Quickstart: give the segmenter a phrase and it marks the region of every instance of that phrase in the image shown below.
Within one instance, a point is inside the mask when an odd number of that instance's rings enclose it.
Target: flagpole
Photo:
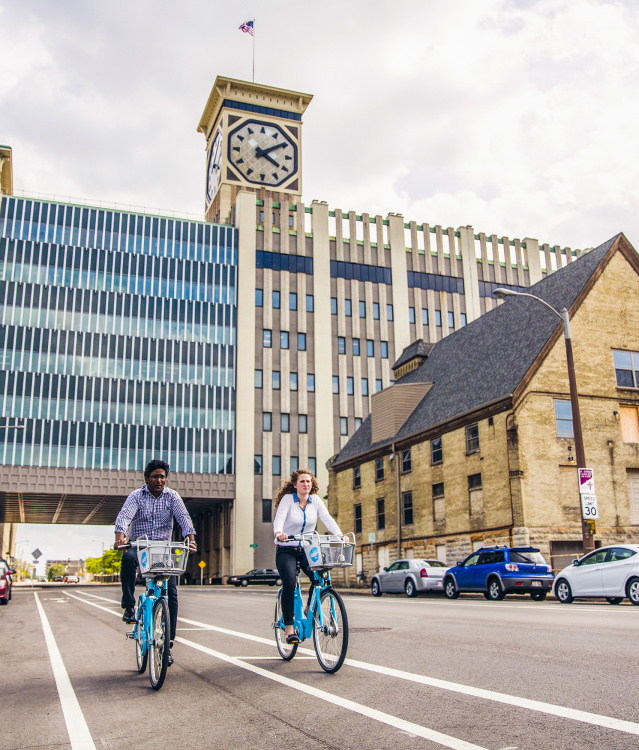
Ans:
[[[255,82],[255,19],[253,19],[253,82]]]

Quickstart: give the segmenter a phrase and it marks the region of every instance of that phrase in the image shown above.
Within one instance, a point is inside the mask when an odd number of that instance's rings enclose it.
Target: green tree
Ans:
[[[87,572],[95,575],[100,573],[102,569],[102,557],[98,557],[96,558],[87,558],[86,563],[86,568]]]
[[[48,575],[48,580],[51,581],[57,576],[63,576],[65,572],[64,565],[60,564],[55,564],[49,568]]]

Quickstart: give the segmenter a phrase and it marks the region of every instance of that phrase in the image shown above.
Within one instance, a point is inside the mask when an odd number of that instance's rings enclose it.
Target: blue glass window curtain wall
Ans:
[[[25,431],[0,430],[0,463],[12,465],[142,470],[148,458],[162,456],[176,472],[233,473],[234,467],[237,230],[226,226],[6,196],[0,207],[0,303],[3,309],[0,330],[0,399],[3,417],[24,421]]]

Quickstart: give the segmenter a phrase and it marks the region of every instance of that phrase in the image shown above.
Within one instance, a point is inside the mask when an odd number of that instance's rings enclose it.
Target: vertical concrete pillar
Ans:
[[[480,317],[481,313],[478,281],[477,262],[475,253],[474,236],[474,229],[470,226],[458,228],[460,235],[465,298],[467,321],[468,323]]]
[[[399,357],[404,349],[411,343],[410,328],[408,313],[409,304],[406,253],[404,234],[404,219],[402,215],[389,214],[387,218],[388,222],[388,234],[391,253],[391,261],[394,329],[395,357]]]
[[[543,277],[541,267],[539,244],[538,240],[526,237],[524,241],[526,246],[525,251],[526,265],[528,266],[529,274],[529,285],[531,286],[542,280]]]
[[[334,425],[332,383],[332,324],[330,304],[330,259],[328,205],[314,200],[312,204],[311,226],[313,239],[314,326],[315,398],[315,435],[317,474],[320,496],[325,496],[328,486],[328,471],[325,464],[334,453]]]
[[[255,396],[254,381],[256,333],[255,322],[256,215],[256,194],[242,191],[237,196],[235,216],[235,224],[238,231],[238,266],[236,292],[237,296],[236,388],[236,493],[231,521],[231,573],[253,569],[253,549],[255,501],[254,496]]]

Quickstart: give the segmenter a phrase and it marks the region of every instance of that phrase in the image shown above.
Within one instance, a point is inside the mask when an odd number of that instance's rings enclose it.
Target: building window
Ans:
[[[339,394],[339,376],[332,376],[332,390],[333,394]]]
[[[289,309],[292,311],[297,311],[297,293],[295,293],[291,292],[290,294],[289,292]]]
[[[289,349],[289,332],[287,331],[281,331],[280,336],[280,348],[285,350]]]
[[[289,226],[291,229],[294,225],[294,216],[291,214],[290,213],[288,217],[289,222]]]
[[[465,327],[467,323],[467,317],[465,313],[460,313],[460,327]]]
[[[345,299],[345,316],[348,317],[352,317],[352,304],[350,299]]]
[[[369,357],[373,357],[374,355],[374,341],[372,340],[367,340],[367,356]]]
[[[556,429],[557,437],[568,438],[574,438],[571,401],[562,400],[554,400],[554,405]]]
[[[621,405],[619,408],[622,436],[623,443],[639,443],[639,408],[633,406]],[[636,500],[639,504],[639,493]]]
[[[375,459],[375,481],[378,482],[384,480],[384,462],[383,458]]]
[[[481,473],[479,473],[468,476],[469,506],[469,512],[471,516],[473,516],[483,512],[484,508],[483,503],[483,499],[482,480]]]
[[[312,373],[308,373],[307,376],[307,391],[310,392],[315,392],[315,375]]]
[[[255,372],[255,388],[263,388],[263,371],[260,369],[256,369]]]
[[[409,525],[413,524],[413,505],[412,492],[410,491],[402,494],[403,518],[403,525]]]
[[[416,320],[415,319],[415,308],[413,307],[409,307],[409,323],[414,324],[415,324]]]
[[[362,533],[362,515],[361,504],[354,504],[354,529],[355,533]]]
[[[478,424],[474,424],[466,427],[466,453],[468,454],[480,451],[479,450],[479,439]]]
[[[353,377],[347,376],[346,382],[347,386],[347,395],[354,395],[354,381]]]
[[[299,469],[299,457],[295,456],[291,456],[290,459],[290,472],[291,474]]]
[[[280,307],[280,292],[275,290],[272,293],[272,303],[273,309],[279,309]]]
[[[617,386],[624,388],[639,388],[639,352],[618,350],[613,350],[613,355]]]
[[[293,391],[297,391],[298,389],[298,373],[296,372],[291,372],[290,375],[290,390]]]
[[[401,456],[402,462],[402,472],[403,474],[411,472],[411,449],[403,450]]]
[[[262,523],[271,523],[272,519],[272,499],[262,499]]]
[[[353,349],[353,355],[356,356],[360,356],[360,339],[358,338],[354,338],[352,347]]]
[[[263,347],[266,348],[271,348],[272,346],[272,331],[268,329],[264,329],[263,332]]]
[[[344,436],[348,435],[348,421],[347,417],[340,417],[340,435]]]
[[[356,489],[361,487],[361,467],[353,467],[353,488]]]
[[[262,428],[264,432],[272,432],[272,412],[264,412],[263,415],[263,428]]]
[[[365,301],[360,301],[359,304],[359,317],[361,318],[365,318],[366,316],[366,305]]]
[[[368,382],[368,378],[362,378],[361,383],[362,396],[367,396],[369,395]]]
[[[385,529],[385,498],[378,498],[376,501],[377,530],[381,530]]]
[[[381,391],[383,387],[382,380],[380,379],[376,379],[375,382],[376,388],[376,392],[377,392]]]
[[[280,371],[273,371],[272,374],[272,384],[273,390],[280,390],[281,384]]]
[[[314,457],[309,457],[308,460],[308,465],[307,467],[311,473],[315,476],[317,472],[316,467],[316,458]]]
[[[384,341],[380,341],[380,350],[381,358],[383,359],[388,358],[388,342]]]
[[[393,321],[393,305],[391,304],[387,304],[387,320],[389,321]]]
[[[254,455],[254,474],[257,475],[262,475],[262,455],[256,455],[258,454]]]
[[[312,295],[307,294],[306,297],[306,311],[310,313],[314,313],[314,296]]]
[[[345,337],[338,336],[338,354],[345,354],[346,345],[345,344]]]
[[[256,307],[262,307],[263,305],[263,290],[261,289],[257,289],[256,287],[255,294],[255,303]]]
[[[361,426],[362,422],[362,418],[356,417],[355,416],[354,423],[354,428],[356,432]]]
[[[307,414],[298,414],[298,432],[302,434],[307,434]]]
[[[377,302],[373,302],[373,319],[375,320],[379,320],[380,318],[380,312],[379,303]]]
[[[337,315],[337,298],[333,297],[331,297],[331,314],[333,315]]]
[[[444,483],[432,484],[433,515],[434,522],[440,522],[445,520],[445,506],[444,487]]]
[[[281,476],[281,457],[274,455],[272,458],[272,472],[273,476]]]
[[[306,333],[298,333],[297,337],[298,343],[298,350],[301,351],[306,351]]]
[[[442,320],[441,311],[439,310],[435,310],[435,321],[436,327],[442,327]]]
[[[452,312],[448,312],[448,325],[449,329],[453,329],[455,328],[454,319],[454,313]]]
[[[431,464],[439,464],[443,462],[443,458],[442,437],[430,440],[431,450]]]
[[[290,433],[290,413],[281,413],[281,433]]]
[[[429,325],[429,321],[428,310],[423,308],[422,311],[422,324],[423,326],[427,326]]]

